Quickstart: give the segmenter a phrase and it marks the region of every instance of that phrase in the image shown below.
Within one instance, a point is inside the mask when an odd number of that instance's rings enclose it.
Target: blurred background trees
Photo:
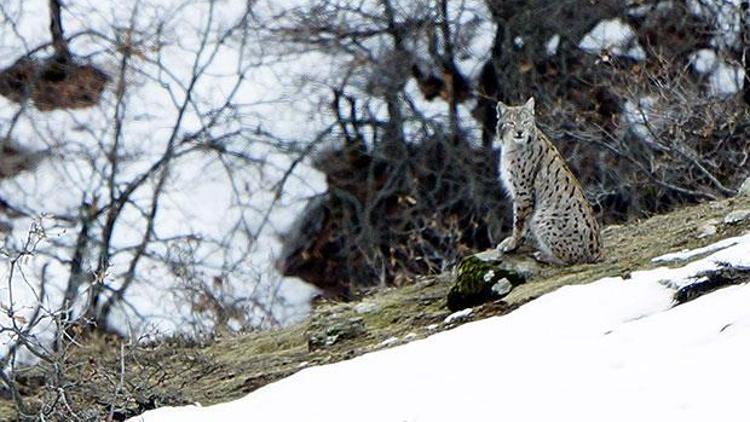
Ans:
[[[320,105],[334,128],[328,150],[317,153],[314,166],[325,174],[328,188],[324,196],[314,199],[287,237],[279,267],[285,274],[300,276],[333,295],[348,295],[375,285],[400,284],[414,274],[443,270],[467,250],[491,248],[509,227],[507,205],[497,179],[496,157],[491,145],[496,123],[495,102],[519,103],[536,96],[541,127],[550,134],[583,184],[602,221],[612,223],[665,211],[682,204],[730,196],[748,172],[747,105],[744,101],[746,5],[730,1],[606,1],[582,4],[576,1],[491,1],[481,2],[440,2],[345,1],[313,2],[283,10],[269,30],[294,52],[317,50],[334,71],[306,77],[300,83],[325,85],[331,92]]]
[[[122,336],[184,333],[199,335],[273,327],[302,317],[313,294],[347,298],[367,289],[411,282],[415,275],[444,270],[469,251],[493,247],[509,228],[510,207],[497,179],[497,150],[493,145],[496,100],[518,104],[533,95],[537,100],[538,120],[579,177],[602,222],[622,222],[686,204],[730,196],[750,171],[748,64],[748,2],[735,0],[635,1],[372,0],[266,1],[125,1],[97,4],[55,0],[11,1],[0,3],[0,222],[8,285],[1,291],[4,368],[13,367],[19,353],[30,353],[59,369],[68,345],[92,329]]]

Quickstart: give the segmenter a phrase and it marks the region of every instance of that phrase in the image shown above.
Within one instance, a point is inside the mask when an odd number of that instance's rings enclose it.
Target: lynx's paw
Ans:
[[[518,241],[512,236],[508,236],[495,248],[499,251],[504,253],[507,252],[512,252],[518,248]]]
[[[533,258],[539,262],[554,265],[562,265],[565,263],[558,258],[540,251],[538,251],[533,253]]]

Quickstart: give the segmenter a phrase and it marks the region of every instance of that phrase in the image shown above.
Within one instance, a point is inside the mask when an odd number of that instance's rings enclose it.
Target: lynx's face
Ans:
[[[497,103],[497,133],[498,138],[503,144],[508,145],[518,144],[519,145],[525,145],[534,133],[535,128],[534,107],[534,98],[532,97],[522,106],[508,106],[501,102]]]

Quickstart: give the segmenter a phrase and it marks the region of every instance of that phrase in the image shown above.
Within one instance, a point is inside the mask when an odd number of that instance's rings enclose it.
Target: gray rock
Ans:
[[[742,209],[736,210],[731,212],[725,216],[723,222],[728,225],[737,224],[746,220],[750,219],[750,209]]]
[[[738,196],[750,196],[750,177],[747,177],[741,185],[739,189],[738,190]]]
[[[343,340],[352,339],[359,337],[366,334],[365,324],[362,318],[355,317],[346,319],[333,319],[310,327],[307,333],[308,347],[310,351],[329,347]]]
[[[718,229],[717,227],[718,221],[716,220],[711,220],[702,225],[703,226],[698,227],[696,237],[700,239],[708,237],[716,234]]]
[[[380,307],[379,305],[373,302],[360,302],[355,305],[353,309],[356,313],[361,314],[363,314],[372,312],[377,311],[381,308]]]

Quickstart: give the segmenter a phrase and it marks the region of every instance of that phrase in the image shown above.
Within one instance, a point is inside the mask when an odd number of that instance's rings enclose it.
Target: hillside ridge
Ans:
[[[670,213],[624,224],[608,226],[603,231],[607,258],[601,263],[561,267],[544,266],[529,282],[516,287],[503,299],[453,314],[446,308],[446,298],[453,277],[451,273],[421,276],[408,285],[371,292],[352,302],[319,301],[305,322],[277,330],[220,336],[207,344],[198,344],[176,337],[145,345],[135,345],[111,338],[97,337],[81,343],[65,360],[68,365],[64,375],[72,381],[67,397],[78,409],[90,409],[92,415],[112,408],[125,409],[113,413],[113,420],[121,420],[159,406],[199,403],[205,406],[238,398],[267,384],[290,375],[304,368],[336,362],[429,336],[467,322],[508,313],[525,303],[564,285],[588,283],[607,276],[621,276],[627,279],[632,271],[668,265],[651,260],[667,253],[702,247],[722,239],[750,231],[750,217],[736,219],[750,208],[750,197],[743,196],[681,208]],[[39,402],[45,392],[42,380],[32,372],[21,377],[28,404]],[[0,420],[12,420],[17,417],[8,397],[0,400]],[[123,389],[112,402],[118,376],[123,378]]]

